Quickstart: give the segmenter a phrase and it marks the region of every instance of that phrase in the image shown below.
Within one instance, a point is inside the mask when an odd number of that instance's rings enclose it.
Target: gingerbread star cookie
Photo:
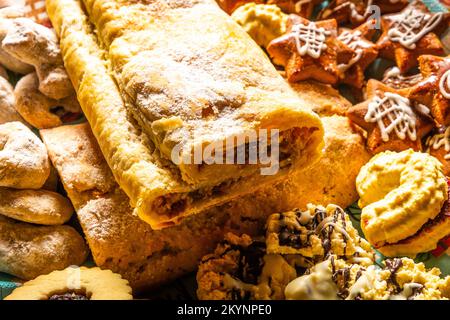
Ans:
[[[412,87],[424,79],[420,73],[408,75],[403,75],[398,67],[394,66],[395,67],[388,68],[385,72],[381,81],[388,86],[395,89],[404,89]]]
[[[410,94],[411,98],[416,100],[430,108],[432,116],[438,125],[449,125],[450,123],[450,56],[444,57],[440,57],[429,55],[424,55],[419,58],[419,67],[424,81],[419,82],[412,90]]]
[[[428,9],[425,4],[420,1],[414,1],[399,13],[382,16],[381,25],[383,32],[377,43],[382,57],[395,61],[401,73],[404,73],[417,65],[417,58],[422,55],[426,54],[443,55],[444,49],[439,36],[449,25],[450,17],[450,13],[431,13]]]
[[[265,4],[272,4],[276,5],[286,13],[294,13],[306,18],[311,17],[315,5],[320,3],[320,0],[259,0],[255,1],[243,0],[218,0],[217,2],[221,8],[229,14],[233,13],[237,8],[243,5],[248,3]]]
[[[427,152],[438,159],[443,165],[443,171],[446,176],[450,176],[450,127],[440,127],[433,132],[427,139],[425,144]]]
[[[362,88],[364,84],[364,70],[378,57],[378,50],[376,45],[369,40],[374,30],[369,27],[369,21],[354,29],[350,29],[340,28],[338,39],[341,41],[351,49],[355,51],[355,53],[351,60],[347,63],[338,64],[338,69],[340,73],[340,82],[345,83],[357,88]]]
[[[314,79],[321,82],[331,84],[336,84],[339,78],[338,64],[344,63],[348,63],[354,54],[354,51],[337,39],[337,24],[334,19],[315,22],[310,21],[297,15],[290,15],[287,24],[287,32],[282,36],[271,41],[268,46],[267,50],[274,63],[285,67],[286,75],[288,81],[293,82],[309,79]]]
[[[377,13],[373,6],[380,9],[380,13],[389,13],[396,12],[404,8],[408,4],[408,0],[336,0],[330,1],[327,6],[319,12],[318,18],[319,20],[326,19],[331,19],[333,18],[337,20],[339,24],[349,23],[354,26],[359,25],[364,22],[373,14]]]
[[[430,111],[427,107],[421,104],[407,98],[407,90],[395,90],[374,79],[370,79],[367,84],[367,100],[349,109],[347,113],[348,118],[368,132],[367,141],[367,148],[373,153],[378,153],[386,150],[397,151],[401,151],[411,148],[417,151],[422,151],[422,145],[421,140],[433,127],[433,123],[429,115]]]

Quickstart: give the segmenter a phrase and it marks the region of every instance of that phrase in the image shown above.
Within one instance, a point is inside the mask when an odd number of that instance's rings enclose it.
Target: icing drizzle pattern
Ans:
[[[316,59],[320,57],[322,50],[326,50],[327,46],[325,42],[327,37],[332,33],[326,30],[322,27],[317,27],[316,23],[310,22],[308,25],[300,24],[294,25],[292,29],[292,33],[294,37],[298,53],[302,56],[306,55],[306,54]]]
[[[389,17],[393,24],[388,32],[388,36],[391,41],[400,43],[403,46],[410,50],[415,49],[417,41],[421,39],[425,35],[430,32],[439,24],[443,17],[443,13],[430,14],[422,12],[411,7],[406,9],[402,14]]]
[[[435,150],[437,150],[443,147],[447,153],[444,157],[445,160],[450,160],[450,127],[448,127],[445,131],[444,133],[440,133],[435,135],[431,137],[426,141],[426,145],[427,145],[429,149],[428,150],[431,148]]]
[[[345,30],[337,38],[351,49],[355,51],[356,55],[346,64],[338,64],[338,68],[341,73],[346,71],[361,59],[363,53],[363,49],[370,47],[370,44],[362,39],[362,33],[358,30],[353,32]]]
[[[440,93],[447,99],[450,99],[450,69],[444,73],[440,79],[439,84]]]
[[[382,141],[389,141],[389,135],[393,130],[399,139],[404,140],[407,136],[414,141],[417,139],[416,128],[416,117],[410,105],[409,99],[394,93],[385,92],[383,97],[375,96],[369,104],[367,112],[364,119],[367,122],[376,122],[381,132]],[[384,124],[387,119],[388,125]]]

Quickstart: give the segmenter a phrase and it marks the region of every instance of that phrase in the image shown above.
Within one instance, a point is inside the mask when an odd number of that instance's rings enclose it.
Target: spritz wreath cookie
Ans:
[[[392,250],[384,251],[384,247],[393,245],[417,234],[432,221],[438,222],[441,210],[448,199],[448,191],[447,180],[442,171],[442,164],[435,158],[426,153],[421,153],[408,150],[398,153],[386,151],[375,156],[362,168],[356,180],[357,190],[360,196],[359,205],[362,209],[361,220],[361,226],[367,240],[382,253],[390,256],[398,253]],[[435,239],[430,235],[433,243],[426,242],[425,248],[421,246],[403,246],[401,253],[412,256],[424,250],[430,250],[435,248],[439,239]]]
[[[40,276],[37,278],[26,283],[12,292],[5,300],[132,300],[132,290],[127,281],[118,274],[116,274],[109,270],[101,270],[100,268],[70,267],[64,270],[55,271],[47,275]]]
[[[288,15],[282,12],[278,6],[274,5],[256,4],[252,2],[244,5],[235,10],[231,16],[255,41],[259,45],[265,48],[272,40],[283,35],[286,31],[286,26],[288,18]]]

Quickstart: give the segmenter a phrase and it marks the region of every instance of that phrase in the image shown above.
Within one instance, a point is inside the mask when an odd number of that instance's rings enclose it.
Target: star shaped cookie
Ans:
[[[419,66],[423,80],[416,85],[411,91],[409,96],[414,99],[427,106],[431,110],[431,114],[438,125],[450,125],[450,56],[445,57],[441,57],[430,55],[424,55],[419,58]]]
[[[429,109],[421,104],[407,98],[408,90],[395,90],[374,79],[370,79],[367,84],[367,100],[350,108],[347,113],[348,118],[362,128],[367,131],[367,148],[373,153],[377,153],[388,150],[395,151],[402,151],[411,148],[417,151],[422,151],[422,146],[421,139],[432,130],[433,124],[429,114]]]
[[[402,9],[408,4],[408,0],[335,0],[330,2],[319,14],[318,17],[319,20],[326,19],[331,19],[333,18],[337,20],[339,24],[344,24],[349,23],[354,26],[359,25],[367,20],[375,11],[370,7],[374,5],[380,8],[380,13],[388,13],[397,12]]]
[[[355,53],[351,60],[347,63],[338,64],[338,69],[340,73],[340,82],[345,83],[357,88],[362,88],[364,84],[364,70],[378,57],[378,50],[376,45],[369,40],[373,34],[374,30],[369,27],[370,22],[367,22],[352,30],[353,29],[340,28],[338,39],[341,41],[351,49],[355,51]]]
[[[443,165],[443,170],[445,175],[448,176],[450,175],[450,127],[442,126],[434,131],[427,139],[425,143],[426,151],[439,160]]]
[[[423,54],[444,55],[444,49],[439,36],[449,25],[450,15],[448,12],[431,13],[428,9],[425,4],[420,1],[413,1],[404,9],[400,13],[382,16],[381,25],[383,32],[377,43],[380,51],[380,56],[395,61],[401,73],[404,73],[417,65],[417,58]]]
[[[403,75],[400,71],[398,67],[394,66],[395,67],[388,68],[385,72],[381,81],[388,86],[395,89],[404,89],[411,88],[415,85],[424,79],[420,73],[408,75]]]
[[[336,84],[339,78],[338,64],[344,63],[348,63],[354,55],[354,51],[337,39],[337,24],[334,19],[314,22],[293,14],[288,17],[286,34],[280,37],[275,39],[269,43],[267,50],[274,63],[285,67],[286,75],[288,81],[293,82],[309,79],[314,79],[321,82],[331,84]]]
[[[294,13],[306,18],[309,18],[312,14],[315,5],[320,3],[320,0],[259,0],[255,1],[245,0],[218,0],[217,2],[221,8],[229,14],[230,14],[234,11],[239,7],[247,3],[253,2],[257,4],[272,4],[277,5],[280,9],[286,13]]]

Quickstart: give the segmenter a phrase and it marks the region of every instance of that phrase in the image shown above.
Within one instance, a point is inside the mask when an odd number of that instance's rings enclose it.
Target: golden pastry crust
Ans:
[[[415,234],[429,221],[435,219],[439,214],[444,204],[448,199],[448,190],[447,181],[442,171],[442,165],[437,159],[425,153],[414,152],[410,149],[400,153],[384,152],[372,158],[361,170],[356,180],[357,189],[360,196],[359,205],[362,209],[361,220],[361,227],[368,241],[377,248],[381,248],[385,245],[394,244]],[[410,246],[410,254],[419,252]],[[421,246],[415,249],[420,250]]]
[[[49,273],[55,270],[63,269],[71,265],[81,265],[86,259],[88,252],[84,239],[80,236],[76,230],[69,226],[37,226],[12,220],[8,218],[0,216],[0,271],[16,276],[23,279],[32,279],[40,275]]]
[[[353,132],[346,118],[336,116],[324,119],[327,140],[324,158],[320,161],[320,165],[309,174],[294,174],[291,182],[272,187],[264,192],[240,199],[233,203],[210,210],[200,215],[191,217],[178,226],[157,231],[135,216],[126,195],[120,189],[116,183],[111,172],[87,123],[71,126],[64,126],[52,129],[41,130],[41,135],[49,151],[49,155],[74,206],[97,265],[121,274],[128,280],[134,289],[139,291],[150,287],[152,288],[195,270],[201,257],[212,251],[227,231],[237,234],[246,233],[252,235],[262,232],[267,216],[274,212],[287,210],[284,206],[301,207],[306,206],[309,200],[324,203],[337,200],[341,206],[348,206],[356,200],[357,195],[354,182],[359,169],[369,158],[360,136]],[[337,163],[343,164],[342,158],[347,159],[342,167],[336,167]],[[326,193],[323,193],[324,182],[328,183]]]
[[[81,117],[82,112],[76,96],[74,92],[69,96],[60,100],[54,100],[44,95],[39,89],[39,80],[36,73],[30,73],[19,80],[14,90],[14,93],[16,101],[16,109],[23,118],[34,127],[40,129],[50,128],[59,126],[66,122],[73,121]]]
[[[210,1],[186,2],[169,5],[163,1],[146,5],[123,3],[137,23],[126,22],[115,6],[104,6],[109,0],[86,2],[86,7],[94,24],[103,18],[114,19],[115,27],[107,23],[98,25],[103,42],[109,49],[109,58],[117,78],[121,94],[111,76],[111,70],[105,69],[104,53],[99,47],[85,15],[74,0],[49,0],[47,7],[56,29],[60,33],[65,62],[78,93],[78,97],[116,179],[129,197],[139,216],[157,229],[178,223],[186,216],[227,201],[280,179],[283,175],[264,176],[251,174],[235,183],[229,180],[222,186],[223,193],[206,196],[219,181],[237,175],[235,168],[208,166],[195,178],[197,186],[187,185],[183,180],[193,167],[176,168],[158,154],[157,149],[167,158],[180,137],[186,137],[185,151],[201,141],[193,138],[192,133],[194,128],[201,138],[214,133],[221,141],[224,132],[236,133],[243,129],[271,127],[290,128],[293,123],[312,129],[301,130],[298,136],[300,155],[298,164],[315,158],[321,143],[322,131],[320,120],[314,115],[297,107],[303,104],[281,78],[262,52],[250,38]],[[222,37],[209,39],[214,32],[208,32],[206,37],[193,37],[196,31],[205,32],[205,23],[224,35],[229,35],[239,40],[225,43],[234,45],[223,49]],[[199,111],[203,110],[203,101],[210,101],[222,112],[208,114],[208,120],[201,119]],[[219,77],[208,84],[200,83],[200,87],[192,87],[192,81],[185,81],[200,74],[211,79],[212,73]],[[203,53],[209,47],[214,56],[225,50],[222,60],[213,58],[212,63],[219,67],[201,71],[197,66],[209,66],[210,56]],[[184,56],[188,52],[194,54],[198,65],[181,63],[166,58],[176,52],[180,61],[191,61]],[[154,16],[163,12],[174,17],[152,24]],[[204,189],[200,188],[196,179],[206,177],[204,184],[213,184]],[[120,50],[126,47],[141,47],[138,52]],[[159,81],[147,82],[149,74],[154,74]],[[223,86],[217,86],[224,78],[232,81]],[[139,115],[138,124],[130,118],[130,114]],[[176,104],[169,101],[176,96],[183,96]],[[92,10],[93,6],[102,6],[105,10]],[[279,109],[280,98],[287,102]],[[203,99],[205,91],[213,97]],[[173,46],[192,49],[180,51]],[[180,15],[180,5],[187,11]],[[122,96],[130,101],[124,106]],[[221,108],[232,104],[233,110]],[[146,139],[151,136],[156,147]],[[247,61],[236,65],[236,59]],[[178,106],[170,109],[163,110],[165,106]],[[175,78],[171,70],[178,70]],[[224,124],[225,118],[234,120]],[[199,90],[204,84],[208,90]],[[147,47],[152,42],[156,47]],[[170,90],[165,89],[170,81]],[[246,91],[244,87],[255,89]],[[183,30],[184,37],[178,33]],[[221,70],[224,74],[217,74]]]
[[[0,125],[0,186],[22,189],[40,189],[49,176],[50,170],[50,164],[45,146],[34,133],[23,124],[19,122],[11,122]]]
[[[83,296],[88,300],[132,300],[132,291],[127,281],[123,279],[120,275],[114,273],[109,270],[102,270],[99,268],[88,268],[84,267],[76,268],[70,267],[64,270],[54,271],[47,275],[42,275],[35,279],[25,283],[21,286],[13,291],[5,300],[59,300],[58,297],[69,292]]]
[[[322,117],[322,120],[325,130],[325,145],[323,151],[323,155],[314,166],[304,171],[294,171],[286,181],[267,188],[250,196],[241,197],[238,201],[224,205],[233,211],[249,216],[257,216],[264,212],[266,217],[274,212],[281,212],[288,211],[293,208],[306,209],[307,203],[315,203],[320,204],[333,203],[341,207],[347,207],[358,199],[355,184],[355,180],[362,166],[368,162],[371,156],[364,146],[364,138],[352,128],[348,118],[340,116]]]
[[[335,115],[345,116],[348,109],[352,106],[351,102],[340,95],[338,91],[331,86],[314,81],[300,81],[302,82],[290,83],[290,85],[296,92],[310,96],[310,103],[306,107],[323,117],[327,117]]]
[[[68,221],[72,215],[74,210],[69,200],[58,193],[44,190],[19,190],[4,188],[0,188],[0,214],[16,220],[35,224],[46,225],[61,225]]]

